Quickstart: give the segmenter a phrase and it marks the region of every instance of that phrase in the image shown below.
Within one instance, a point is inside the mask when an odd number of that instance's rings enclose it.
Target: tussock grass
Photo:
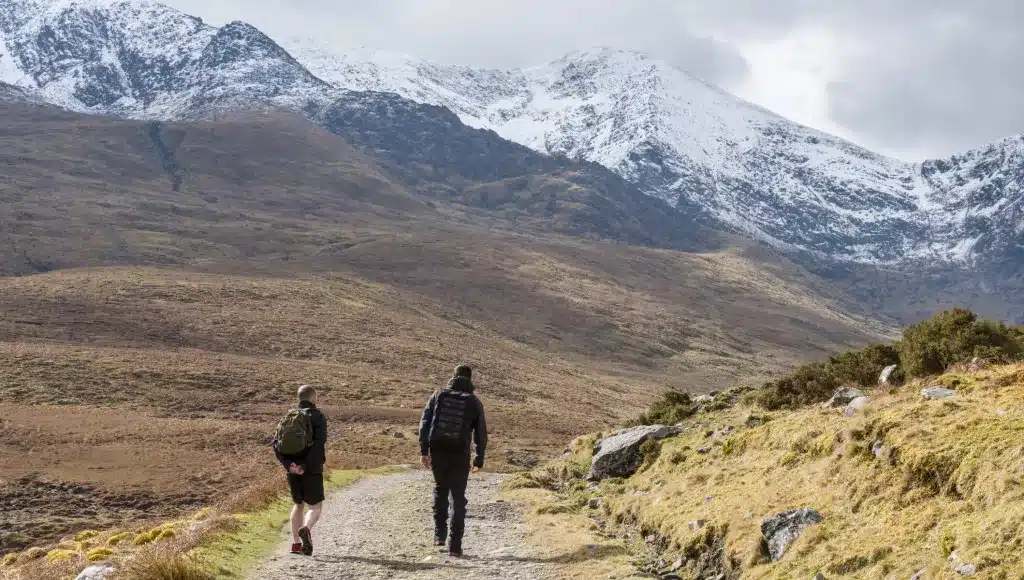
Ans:
[[[119,566],[111,580],[216,580],[216,576],[210,572],[202,563],[173,549],[160,549],[144,550],[131,559]]]
[[[810,578],[822,571],[829,578],[887,579],[907,577],[926,569],[930,578],[955,577],[946,559],[955,550],[961,562],[974,563],[983,578],[1021,578],[1019,564],[1024,542],[1024,365],[1007,365],[973,373],[957,370],[932,380],[914,382],[874,396],[870,408],[854,416],[816,407],[774,412],[768,421],[745,421],[751,411],[743,407],[703,414],[688,421],[683,435],[665,440],[649,465],[627,481],[602,481],[600,514],[613,526],[629,528],[644,537],[653,534],[667,562],[684,555],[693,563],[682,576],[698,574],[697,566],[717,565],[722,573],[750,578]],[[825,521],[806,530],[778,563],[768,563],[762,550],[761,519],[798,507],[814,507]],[[536,517],[570,518],[573,508],[574,481],[562,481]],[[926,401],[919,389],[936,381],[958,389],[953,400]],[[736,427],[728,437],[708,436],[709,432],[730,425]],[[564,464],[536,471],[563,473]],[[700,557],[711,550],[715,562]],[[705,527],[691,525],[703,519]]]
[[[711,525],[728,526],[724,547],[727,558],[745,562],[760,562],[756,549],[762,517],[805,505],[819,509],[826,521],[805,533],[779,563],[746,566],[743,578],[809,578],[823,570],[831,577],[868,578],[908,577],[922,569],[947,570],[946,559],[955,549],[962,561],[974,563],[989,578],[1019,578],[1018,561],[1024,547],[1024,422],[1024,382],[1018,381],[1023,366],[1006,366],[975,374],[953,373],[940,377],[942,382],[964,386],[955,401],[924,401],[918,393],[924,383],[915,382],[891,394],[877,396],[874,405],[864,414],[852,417],[814,407],[778,414],[767,424],[744,427],[744,408],[720,412],[701,417],[718,425],[735,424],[738,430],[724,444],[705,455],[686,454],[686,450],[706,445],[704,429],[691,429],[680,437],[664,440],[659,460],[629,481],[622,492],[605,497],[612,518],[668,538],[669,551],[684,554],[700,534],[687,527],[690,520],[707,519]],[[684,463],[671,460],[676,452],[687,455]]]

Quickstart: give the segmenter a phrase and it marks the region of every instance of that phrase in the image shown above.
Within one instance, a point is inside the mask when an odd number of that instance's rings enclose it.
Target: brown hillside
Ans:
[[[0,273],[24,276],[0,278],[0,410],[7,436],[0,444],[0,502],[14,526],[0,538],[0,552],[51,539],[76,528],[173,513],[236,489],[273,466],[268,446],[272,426],[301,383],[322,385],[334,429],[333,464],[364,466],[415,458],[414,431],[420,405],[459,360],[476,364],[495,446],[489,465],[500,469],[506,447],[552,452],[566,440],[632,414],[666,386],[699,390],[760,377],[799,360],[866,342],[886,329],[854,315],[851,303],[820,280],[787,263],[739,250],[687,253],[554,235],[502,213],[432,201],[410,192],[379,163],[336,137],[294,118],[271,115],[172,127],[0,106],[0,159],[7,168],[0,182]],[[56,512],[48,528],[32,524]]]

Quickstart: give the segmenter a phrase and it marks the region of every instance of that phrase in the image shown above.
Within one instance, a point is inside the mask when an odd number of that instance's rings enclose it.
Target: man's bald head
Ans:
[[[298,390],[298,397],[300,402],[314,402],[316,394],[315,389],[310,385],[302,385]]]

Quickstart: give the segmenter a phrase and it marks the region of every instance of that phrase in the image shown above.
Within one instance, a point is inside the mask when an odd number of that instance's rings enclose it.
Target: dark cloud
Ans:
[[[275,36],[304,34],[333,41],[340,47],[363,46],[399,51],[439,61],[496,67],[527,66],[556,58],[572,50],[602,45],[646,51],[734,91],[749,77],[750,65],[736,47],[778,42],[809,30],[830,37],[841,50],[823,57],[830,62],[817,87],[793,86],[793,110],[806,100],[800,91],[827,92],[828,116],[858,141],[885,151],[932,155],[952,153],[1024,130],[1024,8],[1021,0],[645,0],[636,2],[610,0],[288,0],[167,0],[170,4],[213,21],[246,20]],[[757,100],[756,89],[745,93]]]

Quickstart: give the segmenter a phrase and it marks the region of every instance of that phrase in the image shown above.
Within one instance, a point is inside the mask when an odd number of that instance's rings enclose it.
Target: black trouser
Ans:
[[[448,532],[449,495],[453,506],[450,533],[449,550],[461,551],[462,541],[465,526],[466,508],[468,501],[465,494],[470,471],[470,458],[468,454],[459,452],[449,453],[431,452],[432,470],[435,481],[434,498],[435,539],[443,541]]]

